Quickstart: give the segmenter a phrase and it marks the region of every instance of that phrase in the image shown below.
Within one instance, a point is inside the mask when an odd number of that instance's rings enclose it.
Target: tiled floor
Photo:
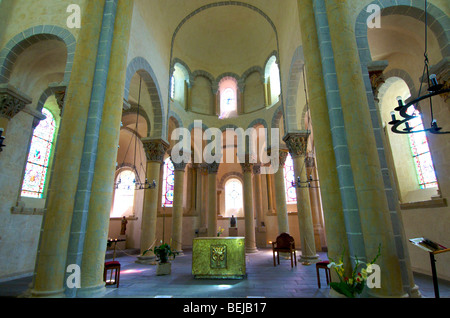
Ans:
[[[143,265],[135,263],[136,257],[131,255],[119,256],[116,260],[120,261],[122,266],[120,278],[120,287],[108,286],[104,298],[149,298],[162,297],[185,298],[244,298],[248,297],[285,298],[329,298],[329,288],[326,283],[324,270],[320,270],[321,276],[322,288],[318,289],[315,265],[305,266],[298,262],[297,267],[291,268],[289,260],[281,259],[281,265],[273,267],[272,251],[268,249],[262,249],[258,253],[246,255],[247,267],[247,278],[243,280],[195,280],[191,273],[191,251],[185,251],[183,256],[178,256],[172,263],[172,274],[167,276],[156,276],[156,265]],[[0,283],[0,296],[7,297],[20,297],[28,288],[31,281],[31,277],[27,277],[11,281]],[[415,281],[418,286],[423,297],[434,298],[434,292],[432,280],[430,276],[415,274]],[[445,281],[439,281],[440,298],[450,298],[450,283]],[[326,259],[326,253],[319,253],[321,258]]]

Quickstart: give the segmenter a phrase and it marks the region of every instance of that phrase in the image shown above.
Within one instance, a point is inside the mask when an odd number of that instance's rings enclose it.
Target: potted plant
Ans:
[[[380,250],[381,246],[379,246],[377,256],[369,263],[360,262],[356,257],[356,262],[350,276],[346,276],[345,273],[343,260],[344,256],[344,251],[342,254],[338,262],[333,261],[327,266],[330,268],[334,268],[339,278],[339,282],[331,282],[330,285],[331,288],[338,293],[346,297],[354,298],[361,294],[364,289],[367,278],[367,269],[368,265],[374,264],[380,255]]]
[[[169,257],[173,256],[174,259],[178,252],[173,250],[172,249],[169,244],[165,243],[164,243],[159,246],[155,246],[153,250],[153,252],[155,255],[158,262],[157,269],[157,274],[158,276],[163,275],[167,275],[171,273],[171,264],[169,261]],[[143,255],[144,255],[149,251],[151,251],[151,249],[147,249],[149,250],[144,251]]]

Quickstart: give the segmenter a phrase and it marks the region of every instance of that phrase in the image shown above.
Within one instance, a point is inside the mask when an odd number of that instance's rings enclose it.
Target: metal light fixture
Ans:
[[[297,177],[297,181],[293,181],[292,184],[293,187],[298,188],[320,188],[317,184],[313,185],[310,184],[313,182],[317,182],[320,180],[316,180],[312,178],[312,175],[310,175],[307,181],[301,181],[301,180],[300,176]]]
[[[136,178],[133,181],[134,186],[134,190],[140,190],[155,189],[157,186],[155,179],[150,183],[146,177],[145,182],[141,182],[140,179],[138,170],[136,168],[136,161],[137,141],[137,137],[139,118],[140,104],[141,94],[142,82],[142,78],[140,78],[139,92],[137,110],[137,116],[136,120],[135,133],[132,135],[135,139],[133,166]],[[115,184],[115,188],[117,189],[121,188],[130,190],[128,186],[121,186],[123,180],[119,179]],[[133,138],[132,138],[128,147],[127,152],[130,147]],[[123,125],[121,121],[121,128]],[[124,159],[124,161],[126,157],[126,153]]]
[[[423,74],[421,79],[421,83],[419,91],[418,97],[409,102],[405,105],[401,97],[397,97],[398,105],[391,114],[391,120],[388,124],[392,125],[391,131],[398,134],[408,134],[412,133],[425,132],[427,131],[434,134],[448,134],[450,131],[442,131],[442,127],[439,127],[435,118],[434,119],[433,110],[432,97],[438,95],[450,92],[450,88],[444,88],[444,84],[439,84],[435,74],[429,74],[429,62],[427,52],[427,29],[428,25],[427,20],[427,0],[425,0],[425,48],[424,57],[425,57]],[[430,107],[431,121],[430,128],[417,130],[413,127],[410,126],[409,121],[418,117],[411,112],[408,113],[409,108],[417,104],[421,101],[429,98]],[[421,96],[422,86],[426,75],[427,85],[428,83],[428,93]],[[395,111],[398,111],[402,119],[397,119]],[[405,128],[401,129],[400,126],[404,124]]]

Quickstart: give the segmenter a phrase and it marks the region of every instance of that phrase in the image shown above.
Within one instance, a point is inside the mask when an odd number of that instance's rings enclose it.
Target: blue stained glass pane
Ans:
[[[173,198],[174,192],[173,194],[174,186],[174,167],[172,162],[170,158],[169,158],[165,160],[164,167],[163,184],[162,187],[162,205],[168,207],[174,206],[173,205]]]

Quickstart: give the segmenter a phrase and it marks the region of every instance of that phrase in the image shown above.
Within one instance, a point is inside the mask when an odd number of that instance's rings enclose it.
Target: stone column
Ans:
[[[182,231],[183,209],[184,180],[186,165],[188,164],[184,162],[178,163],[173,162],[174,170],[174,193],[172,213],[172,232],[171,247],[178,252],[182,252]]]
[[[253,164],[248,162],[242,163],[241,164],[244,176],[243,192],[245,224],[245,235],[246,253],[253,253],[257,252],[256,245],[255,226],[254,221],[253,198],[253,182],[252,178]]]
[[[144,257],[142,255],[144,251],[155,246],[156,236],[157,215],[159,198],[160,176],[161,166],[163,162],[165,153],[169,147],[168,143],[161,139],[157,139],[143,138],[142,141],[147,159],[146,179],[151,183],[154,179],[158,186],[154,189],[149,189],[145,190],[141,226],[140,251],[141,256],[139,256],[137,262],[144,263],[154,260],[155,256],[152,251],[147,252]]]
[[[319,257],[316,253],[316,249],[314,235],[314,230],[310,203],[309,188],[306,183],[303,183],[301,187],[297,185],[296,189],[297,199],[297,210],[301,244],[302,253],[299,260],[306,263],[317,262]],[[308,139],[310,133],[305,131],[300,133],[288,133],[284,138],[284,140],[289,149],[291,155],[293,159],[294,166],[295,180],[299,177],[302,182],[307,181],[305,162]]]
[[[366,256],[369,260],[376,255],[380,244],[382,253],[376,263],[384,270],[381,279],[381,289],[372,289],[368,291],[371,295],[383,297],[396,296],[404,296],[398,258],[394,244],[394,237],[381,170],[366,92],[356,41],[353,22],[348,3],[338,0],[325,0],[326,13],[328,18],[329,30],[334,56],[334,61],[345,129],[348,142],[348,151],[358,204]]]
[[[207,208],[207,233],[208,237],[217,237],[217,197],[216,192],[217,182],[216,180],[219,167],[219,163],[214,162],[214,163],[207,164],[208,174],[208,196],[207,203],[208,201]]]
[[[326,244],[326,237],[324,231],[324,225],[322,208],[320,194],[319,181],[314,181],[316,182],[312,182],[311,187],[309,191],[311,203],[311,208],[315,240],[316,247],[316,251],[322,251],[322,249]],[[305,159],[305,163],[307,174],[307,176],[311,176],[313,180],[318,180],[317,171],[315,167],[315,160],[314,155],[310,153]]]
[[[275,201],[277,216],[279,234],[284,233],[289,233],[289,227],[287,211],[286,198],[285,182],[284,171],[284,167],[286,159],[288,155],[287,149],[279,149],[279,165],[278,170],[274,173],[275,196]]]
[[[255,201],[255,207],[257,224],[257,228],[259,228],[264,220],[262,208],[262,201],[261,180],[261,165],[259,164],[254,164],[253,166],[254,182],[254,192],[253,190]]]
[[[77,297],[93,297],[105,291],[105,284],[103,280],[103,272],[105,260],[105,252],[109,229],[110,213],[113,196],[114,180],[122,114],[125,85],[128,50],[133,9],[133,0],[120,0],[116,2],[107,0],[104,13],[102,32],[106,33],[104,37],[112,43],[108,53],[107,45],[99,44],[96,73],[98,73],[99,81],[95,81],[94,92],[98,91],[95,87],[105,85],[104,104],[101,97],[98,101],[93,93],[91,108],[101,106],[101,110],[92,119],[95,123],[94,127],[99,127],[97,138],[94,129],[86,131],[88,138],[85,143],[85,151],[92,150],[92,154],[86,153],[86,164],[95,158],[91,191],[87,213],[87,220],[81,267],[81,289],[77,291]],[[104,59],[110,58],[106,75],[101,68]],[[83,177],[92,178],[91,172],[82,164]],[[98,138],[97,150],[89,144]],[[68,115],[67,101],[64,110],[64,117]],[[77,196],[84,190],[79,185]]]
[[[267,195],[267,201],[268,209],[267,213],[269,214],[274,213],[273,195],[272,180],[272,175],[270,174],[266,174]]]
[[[347,251],[344,258],[345,264],[349,264],[349,249],[347,233],[345,231],[345,223],[335,155],[332,146],[333,142],[326,95],[321,56],[319,45],[318,31],[316,24],[313,4],[313,0],[298,0],[298,9],[301,35],[303,40],[303,50],[305,58],[307,86],[307,91],[309,99],[311,119],[314,124],[314,130],[315,136],[321,136],[315,139],[315,146],[318,170],[321,183],[322,202],[325,222],[326,226],[328,254],[329,258],[338,259],[344,250]],[[339,278],[334,277],[334,282]],[[331,275],[335,275],[333,271]]]
[[[58,144],[55,155],[53,173],[46,203],[47,209],[43,222],[43,226],[35,269],[35,277],[31,293],[35,297],[62,296],[64,291],[64,279],[66,272],[66,261],[69,236],[73,213],[85,136],[85,131],[89,108],[97,54],[99,38],[102,24],[102,18],[105,4],[105,0],[87,2],[85,10],[88,14],[84,16],[83,27],[80,32],[72,70],[71,78],[68,88],[64,115],[61,122]],[[104,255],[106,248],[106,240],[103,251]]]

